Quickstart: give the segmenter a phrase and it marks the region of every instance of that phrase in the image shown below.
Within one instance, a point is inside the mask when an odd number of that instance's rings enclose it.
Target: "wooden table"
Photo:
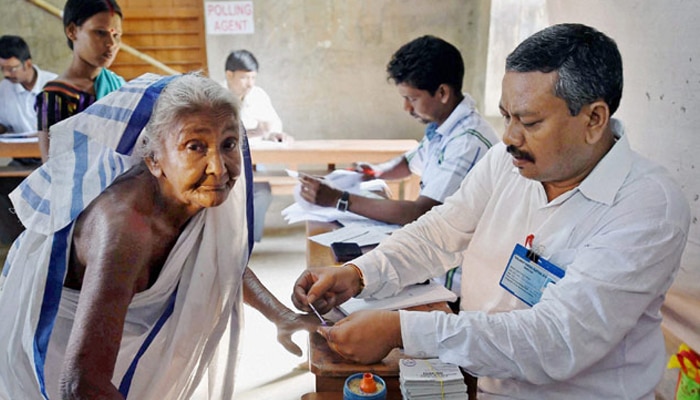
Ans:
[[[0,142],[0,158],[40,158],[41,156],[38,143],[36,142],[27,143],[5,142]]]
[[[309,164],[349,164],[359,161],[374,163],[387,161],[415,148],[419,143],[414,139],[399,139],[395,140],[385,139],[363,139],[361,140],[296,140],[292,142],[282,144],[259,142],[251,142],[251,155],[254,163],[265,164],[283,164],[292,169],[298,169],[300,165]]]
[[[346,166],[359,161],[374,163],[384,162],[404,154],[418,145],[417,140],[407,139],[392,140],[380,139],[369,139],[365,140],[298,140],[287,143],[278,143],[255,140],[250,142],[251,158],[255,164],[265,164],[267,168],[263,171],[256,171],[254,178],[256,182],[268,182],[271,186],[273,194],[289,195],[293,193],[293,189],[297,182],[296,178],[289,177],[283,169],[288,169],[305,172],[316,175],[324,175],[333,170],[338,165]],[[412,176],[406,179],[394,181],[387,181],[394,198],[401,199],[414,199],[418,196],[420,179],[416,176]]]
[[[37,142],[26,143],[10,142],[0,142],[0,158],[40,158],[41,156]],[[27,177],[37,166],[11,166],[0,166],[0,178],[9,177]]]
[[[401,349],[394,349],[379,363],[367,365],[358,364],[346,360],[330,349],[325,339],[316,333],[309,334],[309,369],[315,376],[315,392],[342,392],[345,380],[350,375],[361,372],[370,372],[380,376],[385,380],[387,388],[387,400],[401,399],[398,362],[403,356]],[[307,267],[317,267],[339,265],[334,259],[329,248],[307,239]],[[338,228],[337,224],[312,221],[308,221],[306,225],[307,237],[326,232]],[[446,312],[452,312],[445,302],[411,308],[420,311],[429,311],[438,310]],[[471,397],[476,388],[476,380],[471,377],[464,377],[470,391],[470,399],[476,399],[475,395]]]

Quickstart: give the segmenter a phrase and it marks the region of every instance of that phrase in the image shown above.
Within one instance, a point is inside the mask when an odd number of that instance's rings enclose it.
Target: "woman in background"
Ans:
[[[48,82],[37,98],[38,125],[42,160],[46,161],[48,157],[49,141],[48,133],[51,126],[86,109],[92,103],[124,85],[124,79],[107,69],[113,63],[120,48],[122,31],[122,12],[116,0],[68,0],[64,8],[63,15],[64,32],[69,46],[73,52],[71,64],[56,80]]]

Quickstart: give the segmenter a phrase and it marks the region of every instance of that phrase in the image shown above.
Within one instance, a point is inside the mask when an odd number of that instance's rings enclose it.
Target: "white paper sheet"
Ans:
[[[431,280],[426,284],[421,284],[409,286],[395,296],[383,299],[362,299],[352,298],[341,305],[337,307],[346,315],[356,311],[369,309],[380,310],[396,310],[421,305],[444,301],[454,302],[457,297],[455,293],[447,289],[442,285]]]
[[[0,134],[0,143],[29,143],[38,142],[38,132],[21,132],[19,133],[10,133]]]
[[[8,133],[0,134],[0,138],[24,138],[35,137],[39,136],[37,131],[27,131],[29,132]]]
[[[367,227],[349,225],[351,226],[344,227],[328,232],[309,237],[309,239],[315,242],[328,247],[335,242],[351,242],[356,243],[361,247],[380,244],[379,243],[389,235],[380,229],[375,230]]]

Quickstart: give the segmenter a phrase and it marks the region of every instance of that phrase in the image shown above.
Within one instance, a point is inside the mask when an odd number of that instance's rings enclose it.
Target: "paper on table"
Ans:
[[[455,293],[447,289],[442,285],[431,280],[426,284],[413,285],[405,288],[399,293],[394,296],[382,299],[364,299],[352,298],[339,306],[337,306],[346,316],[356,311],[369,309],[380,310],[395,310],[432,303],[444,301],[454,302],[457,297]]]
[[[346,220],[345,218],[340,218],[336,220],[343,226],[362,227],[379,232],[390,234],[395,231],[401,228],[403,226],[396,224],[389,224],[384,222],[371,219],[366,219],[360,220],[351,218]]]
[[[363,226],[355,226],[351,225],[328,232],[309,237],[310,240],[325,246],[329,246],[335,242],[352,242],[357,243],[360,247],[378,244],[389,235],[383,231],[378,229],[376,230]]]
[[[27,143],[38,142],[38,132],[34,131],[29,132],[11,133],[0,134],[0,143]]]
[[[362,221],[367,220],[367,218],[353,213],[344,213],[334,208],[313,206],[313,209],[304,209],[299,203],[295,203],[282,210],[281,213],[285,220],[290,224],[309,220],[314,221],[331,222],[339,220],[342,218],[344,222],[353,220],[358,221]]]
[[[4,138],[0,137],[0,143],[38,143],[38,137],[15,138]]]
[[[18,138],[37,137],[38,135],[38,131],[26,131],[28,132],[8,133],[0,134],[0,138]]]

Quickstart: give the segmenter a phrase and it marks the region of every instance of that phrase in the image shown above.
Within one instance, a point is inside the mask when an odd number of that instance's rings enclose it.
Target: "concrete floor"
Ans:
[[[275,326],[264,318],[260,313],[250,307],[245,306],[245,324],[242,335],[242,340],[239,351],[240,359],[235,379],[236,385],[235,400],[286,400],[299,399],[303,394],[314,391],[314,377],[306,368],[299,368],[306,365],[308,345],[308,332],[299,332],[294,335],[294,340],[305,352],[301,358],[287,352],[277,341]],[[256,244],[249,265],[266,287],[281,301],[292,309],[291,300],[292,285],[306,265],[305,252],[306,239],[304,229],[300,228],[271,234],[266,231],[261,242]]]

